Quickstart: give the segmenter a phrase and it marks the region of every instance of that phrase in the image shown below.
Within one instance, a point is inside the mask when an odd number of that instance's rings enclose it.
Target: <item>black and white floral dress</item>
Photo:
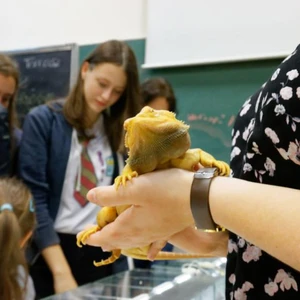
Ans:
[[[296,50],[281,63],[267,82],[250,98],[245,102],[238,115],[232,133],[231,169],[233,177],[255,182],[300,189],[300,44]],[[248,300],[257,299],[282,299],[287,300],[300,299],[300,273],[294,269],[281,262],[239,236],[230,233],[229,237],[226,282],[226,299]],[[294,235],[300,234],[300,227],[298,232]],[[289,248],[288,244],[283,246]],[[295,248],[295,252],[300,250]]]

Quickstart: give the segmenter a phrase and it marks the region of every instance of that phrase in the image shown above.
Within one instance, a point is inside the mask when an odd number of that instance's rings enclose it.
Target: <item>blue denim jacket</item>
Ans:
[[[13,137],[10,136],[9,127],[8,115],[7,110],[0,105],[0,176],[8,176],[15,175],[15,167],[16,153],[19,146],[22,134],[22,130],[15,128],[13,131]],[[15,139],[14,140],[14,149],[11,149],[11,138]]]
[[[36,251],[40,251],[52,245],[59,244],[60,240],[54,229],[54,222],[58,212],[69,154],[71,147],[72,127],[66,120],[62,112],[62,103],[56,103],[55,110],[51,109],[46,105],[40,105],[31,110],[25,118],[23,128],[23,135],[20,146],[18,164],[19,176],[31,190],[35,201],[37,220],[37,227],[34,234],[34,244],[37,248]],[[119,169],[116,154],[114,154],[115,166],[114,173],[114,177],[118,176]]]

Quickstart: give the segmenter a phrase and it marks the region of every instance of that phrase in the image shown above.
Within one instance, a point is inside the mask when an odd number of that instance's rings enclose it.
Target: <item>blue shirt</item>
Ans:
[[[15,175],[15,165],[16,153],[19,146],[22,134],[22,130],[15,128],[13,132],[12,138],[10,135],[8,115],[7,111],[1,110],[0,113],[0,176],[6,176]],[[11,143],[11,139],[13,139],[13,144],[14,146],[12,150]]]

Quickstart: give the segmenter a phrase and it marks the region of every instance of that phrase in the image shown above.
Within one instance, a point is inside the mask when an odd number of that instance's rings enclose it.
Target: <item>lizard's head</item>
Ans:
[[[151,148],[156,147],[172,147],[172,151],[174,151],[174,147],[176,147],[187,150],[190,145],[190,140],[188,132],[189,126],[177,119],[175,113],[165,110],[156,110],[146,106],[134,117],[127,119],[124,123],[124,128],[126,132],[125,137],[125,145],[133,155],[132,151],[137,152],[146,147]]]

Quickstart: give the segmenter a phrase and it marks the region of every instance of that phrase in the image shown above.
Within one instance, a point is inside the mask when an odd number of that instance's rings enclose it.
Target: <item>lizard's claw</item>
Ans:
[[[228,176],[230,173],[230,169],[229,165],[221,161],[215,161],[214,163],[213,161],[213,166],[217,168],[218,168],[219,172],[219,175],[226,176]]]
[[[116,249],[112,251],[112,255],[108,258],[104,260],[102,260],[99,262],[94,261],[94,265],[97,267],[113,263],[115,261],[119,258],[121,254],[121,250],[120,249]]]
[[[81,244],[85,245],[85,243],[87,239],[91,234],[95,233],[100,230],[100,227],[97,225],[94,226],[90,228],[85,230],[78,234],[77,241],[77,246],[81,248],[82,246]]]
[[[121,175],[117,177],[116,178],[114,182],[115,184],[117,190],[121,184],[122,185],[125,186],[127,181],[129,181],[133,178],[138,176],[138,173],[135,171],[133,171],[133,172]]]

